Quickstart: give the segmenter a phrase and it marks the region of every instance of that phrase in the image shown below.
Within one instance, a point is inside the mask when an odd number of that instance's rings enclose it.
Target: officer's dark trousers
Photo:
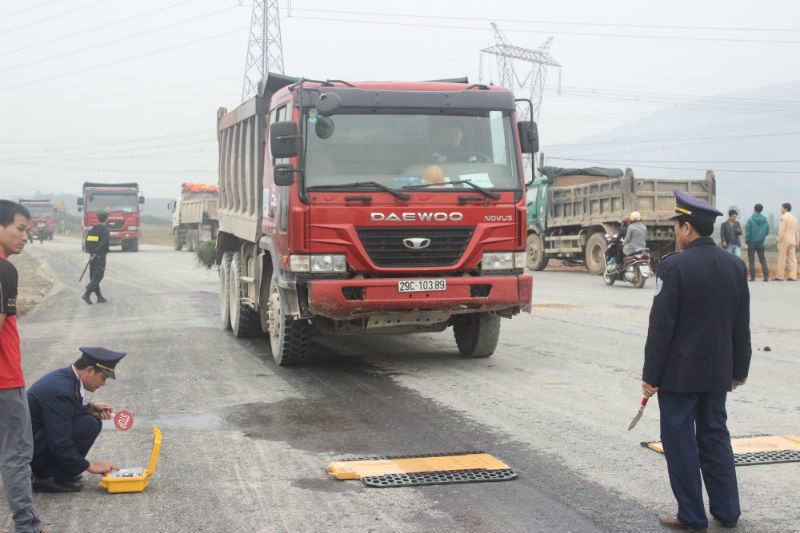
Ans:
[[[86,288],[87,293],[95,292],[99,297],[100,293],[100,281],[103,279],[106,265],[106,254],[98,254],[90,264],[90,281]]]
[[[769,270],[768,268],[763,244],[760,245],[748,244],[748,251],[749,273],[750,279],[756,279],[755,262],[755,256],[757,253],[762,269],[763,277],[766,281],[769,277]]]
[[[67,481],[80,474],[80,472],[71,471],[66,468],[47,446],[46,442],[35,448],[31,468],[38,477],[52,477],[57,481]],[[102,421],[91,415],[85,414],[75,418],[72,423],[72,439],[78,452],[85,457],[102,429]]]
[[[701,470],[709,500],[709,511],[725,524],[736,524],[740,515],[738,490],[729,432],[726,426],[727,415],[725,407],[726,393],[678,393],[658,392],[661,417],[661,436],[669,473],[671,487],[679,506],[677,518],[684,524],[694,529],[704,529],[709,526],[704,507],[701,480]]]

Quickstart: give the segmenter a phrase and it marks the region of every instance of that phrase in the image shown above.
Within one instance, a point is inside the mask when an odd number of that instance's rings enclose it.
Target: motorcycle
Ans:
[[[632,283],[636,288],[640,288],[644,287],[646,280],[652,276],[652,270],[650,264],[650,260],[649,249],[643,249],[629,256],[624,256],[623,261],[622,268],[618,268],[616,261],[616,255],[617,247],[622,245],[620,236],[616,235],[606,235],[607,245],[605,256],[606,258],[606,266],[603,270],[602,274],[603,280],[608,286],[613,285],[615,281],[624,281]]]
[[[48,235],[46,226],[46,222],[42,221],[38,221],[36,228],[36,235],[42,244],[48,237]]]

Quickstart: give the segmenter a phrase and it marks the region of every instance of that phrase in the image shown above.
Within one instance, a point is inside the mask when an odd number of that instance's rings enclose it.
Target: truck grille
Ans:
[[[466,249],[473,233],[473,228],[356,228],[357,233],[371,260],[379,267],[436,267],[453,265],[458,261]],[[430,244],[423,249],[413,250],[406,247],[403,242],[407,239],[430,239]]]
[[[108,229],[113,230],[119,230],[123,228],[125,221],[123,220],[108,220],[107,225]]]

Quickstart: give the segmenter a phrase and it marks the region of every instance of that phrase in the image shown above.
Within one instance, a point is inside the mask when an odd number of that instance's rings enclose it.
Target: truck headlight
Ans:
[[[518,251],[514,253],[514,265],[515,269],[524,269],[527,265],[527,251]]]
[[[514,252],[484,252],[481,262],[481,270],[485,271],[500,270],[514,270]]]
[[[128,231],[136,231],[138,230],[138,226],[133,225],[128,227]]]
[[[346,255],[342,254],[327,254],[299,255],[295,254],[290,257],[290,267],[293,272],[332,273],[345,273],[347,269]]]

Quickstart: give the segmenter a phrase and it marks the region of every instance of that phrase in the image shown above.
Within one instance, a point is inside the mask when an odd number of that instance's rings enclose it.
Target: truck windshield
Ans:
[[[516,141],[510,113],[493,111],[481,116],[456,116],[397,114],[337,114],[331,117],[307,116],[305,127],[305,151],[304,174],[306,187],[335,185],[371,181],[395,188],[413,185],[435,184],[439,187],[427,187],[426,191],[446,191],[464,187],[465,180],[485,189],[519,190],[521,186]]]
[[[54,216],[54,210],[52,206],[40,206],[26,205],[27,210],[28,210],[32,217],[50,217]]]
[[[88,192],[86,196],[86,212],[99,212],[103,211],[132,213],[138,211],[138,198],[136,193],[106,193]]]

